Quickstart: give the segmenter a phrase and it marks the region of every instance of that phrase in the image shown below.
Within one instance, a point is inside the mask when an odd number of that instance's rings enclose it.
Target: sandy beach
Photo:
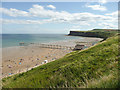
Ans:
[[[45,64],[45,62],[43,61],[47,60],[47,64],[48,63],[57,59],[61,58],[67,54],[68,53],[72,52],[72,50],[68,49],[57,49],[45,48],[41,48],[38,46],[34,46],[28,45],[30,46],[19,46],[3,48],[2,51],[2,77],[5,77],[10,76],[14,74],[27,71],[34,67],[38,67],[37,66]],[[74,47],[76,44],[76,42],[88,42],[90,43],[97,42],[103,39],[97,38],[82,38],[84,39],[72,40],[68,40],[56,42],[48,43],[46,44],[62,45],[66,46],[70,46]]]

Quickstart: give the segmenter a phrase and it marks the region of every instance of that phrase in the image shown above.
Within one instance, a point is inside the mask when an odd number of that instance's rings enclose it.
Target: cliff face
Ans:
[[[75,36],[79,36],[90,37],[95,37],[104,38],[98,34],[100,33],[98,32],[82,32],[74,31],[70,31],[69,35]]]
[[[70,31],[70,34],[68,35],[80,36],[92,36],[96,34],[89,32],[82,32],[74,31]]]
[[[116,34],[117,32],[118,34],[118,30],[114,30],[104,29],[106,30],[102,29],[93,29],[95,30],[87,31],[69,31],[71,32],[67,35],[75,36],[79,36],[88,37],[93,37],[104,38],[105,39]]]

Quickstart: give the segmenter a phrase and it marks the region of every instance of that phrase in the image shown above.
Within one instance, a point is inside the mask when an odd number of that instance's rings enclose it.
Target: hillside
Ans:
[[[114,29],[92,29],[94,30],[86,31],[70,31],[70,34],[68,35],[77,36],[92,37],[95,37],[107,39],[107,38],[112,36],[116,34],[117,32],[118,34],[118,30]]]
[[[118,35],[113,34],[115,35],[114,36],[107,38],[105,41],[101,42],[94,46],[85,50],[79,51],[75,51],[68,54],[62,58],[57,60],[38,67],[31,70],[27,72],[20,74],[19,74],[6,78],[3,79],[3,87],[6,88],[32,88],[51,87],[59,87],[57,88],[64,87],[71,87],[90,88],[115,88],[119,87],[118,82],[118,39]]]

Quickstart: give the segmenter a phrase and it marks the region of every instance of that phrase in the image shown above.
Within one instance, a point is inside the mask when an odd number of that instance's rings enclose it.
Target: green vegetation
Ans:
[[[108,38],[109,37],[113,36],[118,33],[119,30],[107,29],[92,29],[94,30],[86,31],[70,31],[72,32],[68,35],[73,35],[78,36],[76,35],[81,36],[94,37],[103,38],[104,40]],[[77,32],[77,33],[76,34],[76,32]]]
[[[109,37],[113,36],[118,33],[118,30],[106,29],[94,29],[90,32],[93,32],[97,34],[99,38],[100,37],[106,39]]]
[[[117,88],[119,87],[118,82],[118,41],[118,35],[113,34],[115,35],[111,37],[102,42],[100,42],[96,45],[92,47],[85,50],[79,51],[75,51],[68,54],[62,58],[44,65],[40,66],[29,71],[21,74],[19,74],[9,77],[3,79],[3,87],[6,88],[32,88],[51,87],[58,87],[56,88],[65,87],[71,87],[90,88]]]

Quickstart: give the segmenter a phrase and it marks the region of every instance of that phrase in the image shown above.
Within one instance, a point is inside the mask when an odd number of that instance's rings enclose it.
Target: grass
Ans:
[[[98,79],[93,79],[87,82],[87,85],[84,85],[83,88],[117,88],[118,86],[118,70],[117,69],[113,69],[117,71],[112,71],[108,74],[103,76]],[[117,66],[118,63],[115,62],[112,64]]]
[[[85,50],[79,51],[75,51],[68,54],[62,58],[44,65],[38,67],[31,70],[27,72],[2,79],[3,84],[3,88],[45,88],[47,87],[52,88],[50,87],[57,88],[74,87],[81,88],[117,88],[119,87],[118,82],[118,69],[119,71],[118,64],[118,35],[116,35],[106,39],[105,41],[101,42],[94,46]]]

